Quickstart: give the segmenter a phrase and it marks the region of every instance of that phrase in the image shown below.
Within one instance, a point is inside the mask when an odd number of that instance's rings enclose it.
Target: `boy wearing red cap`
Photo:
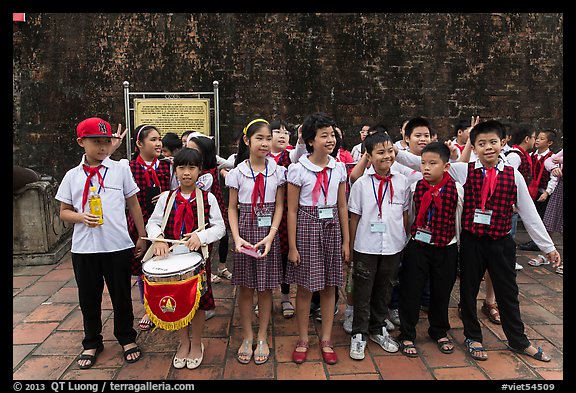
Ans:
[[[131,296],[130,254],[143,255],[147,241],[139,239],[135,246],[128,233],[125,211],[126,206],[135,220],[139,235],[145,237],[146,233],[141,210],[136,195],[139,189],[133,178],[129,167],[109,158],[109,152],[112,145],[112,138],[120,138],[112,134],[110,124],[102,119],[94,117],[80,122],[77,127],[77,142],[84,150],[84,154],[79,165],[69,170],[65,175],[59,187],[55,198],[61,202],[60,217],[63,221],[74,223],[71,250],[72,260],[84,325],[83,351],[78,360],[79,369],[88,369],[95,364],[97,354],[104,350],[102,333],[101,310],[102,295],[105,281],[110,295],[114,312],[114,336],[123,348],[125,361],[132,363],[140,359],[141,351],[135,342],[137,333],[133,327],[134,320]],[[102,200],[103,224],[98,225],[98,216],[90,213],[87,201],[89,188],[95,186]]]

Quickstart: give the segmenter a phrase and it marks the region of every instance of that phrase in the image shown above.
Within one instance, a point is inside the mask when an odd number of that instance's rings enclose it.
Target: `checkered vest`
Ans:
[[[505,153],[506,158],[509,154],[514,153],[518,154],[521,160],[520,166],[518,167],[518,171],[521,173],[525,180],[527,185],[529,185],[532,179],[531,164],[526,157],[522,152],[515,149],[512,149]]]
[[[174,204],[169,207],[167,206],[165,207],[171,209],[169,217],[164,230],[165,236],[167,238],[172,238],[173,234],[175,214],[179,203],[175,200]],[[202,191],[203,198],[204,202],[204,214],[206,225],[205,229],[211,226],[209,220],[210,214],[210,206],[208,200],[208,192]],[[194,214],[194,223],[193,228],[189,229],[187,228],[190,232],[198,228],[197,203],[195,198],[191,203]],[[167,200],[169,200],[173,192],[177,190],[170,190]]]
[[[503,171],[498,171],[494,193],[487,200],[485,210],[492,210],[491,225],[477,224],[473,222],[475,209],[481,209],[481,190],[484,177],[482,167],[474,169],[475,162],[468,163],[468,173],[464,189],[465,193],[464,198],[464,203],[461,221],[462,228],[471,232],[478,236],[489,236],[494,239],[498,239],[506,235],[511,230],[511,219],[513,212],[513,205],[517,200],[517,188],[515,183],[514,168],[509,165],[504,165]]]
[[[532,178],[537,178],[538,175],[543,166],[546,159],[553,155],[553,151],[549,151],[547,154],[538,160],[537,152],[533,152],[531,155],[532,163]],[[539,183],[538,188],[546,189],[550,178],[550,172],[543,168],[542,175]]]
[[[431,242],[438,246],[445,246],[455,237],[455,214],[458,202],[458,194],[455,182],[451,177],[442,190],[440,194],[442,198],[442,210],[439,215],[433,200],[428,210],[434,208],[434,213],[429,224],[429,229],[432,233]],[[413,199],[415,207],[415,216],[417,216],[421,203],[422,197],[428,188],[421,179],[416,186]],[[417,228],[416,219],[411,228],[412,237],[416,235]]]
[[[134,179],[140,190],[137,194],[137,197],[141,208],[145,224],[153,212],[153,209],[148,212],[146,193],[151,184],[146,184],[145,171],[141,164],[137,163],[135,159],[129,162],[129,163]],[[161,190],[166,191],[170,189],[170,162],[166,160],[158,160],[158,168],[156,169],[156,173],[161,184]]]

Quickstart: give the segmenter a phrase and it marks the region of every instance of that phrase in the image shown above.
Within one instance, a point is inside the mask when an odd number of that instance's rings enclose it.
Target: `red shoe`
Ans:
[[[296,347],[292,355],[292,359],[295,363],[299,364],[303,363],[306,359],[309,346],[309,342],[305,341],[299,340],[296,345]],[[298,348],[306,348],[306,351],[297,351]]]
[[[322,340],[319,345],[320,345],[321,350],[324,361],[328,364],[332,365],[337,363],[337,354],[334,352],[325,352],[323,349],[327,347],[333,349],[333,346],[330,340]]]

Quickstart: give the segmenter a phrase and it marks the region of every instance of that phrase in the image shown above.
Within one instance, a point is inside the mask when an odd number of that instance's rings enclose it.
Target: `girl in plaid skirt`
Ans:
[[[335,288],[343,285],[343,262],[347,263],[349,259],[349,237],[346,192],[347,173],[343,163],[338,163],[330,154],[336,146],[335,122],[324,113],[316,113],[307,117],[302,125],[302,136],[309,154],[300,158],[298,163],[291,165],[288,170],[288,215],[289,263],[286,275],[286,283],[296,283],[298,287],[296,301],[299,338],[293,353],[293,361],[297,363],[305,362],[309,345],[308,338],[308,324],[311,298],[314,291],[320,291],[322,326],[320,346],[324,361],[329,364],[337,363],[337,357],[332,347],[331,338],[334,310]]]
[[[145,226],[150,217],[158,200],[160,193],[171,189],[171,161],[159,158],[162,152],[162,142],[159,130],[154,125],[139,125],[134,132],[135,151],[129,163],[133,176],[140,189],[137,195],[140,204]],[[140,302],[144,304],[144,284],[142,280],[141,257],[132,256],[131,274],[136,276],[140,294]],[[130,236],[135,243],[138,239],[138,233],[132,217],[129,213],[127,219]],[[146,312],[139,323],[140,330],[149,330],[153,325]]]
[[[248,364],[253,354],[255,364],[262,364],[268,360],[270,351],[267,341],[267,331],[272,311],[272,291],[282,283],[282,270],[279,241],[276,235],[282,218],[285,188],[286,169],[267,156],[270,150],[272,135],[269,123],[263,119],[254,119],[243,130],[244,135],[237,155],[235,168],[230,171],[226,177],[226,185],[229,189],[229,205],[228,209],[229,223],[235,246],[232,284],[239,286],[239,303],[243,340],[238,352],[238,362]],[[259,321],[256,350],[253,350],[252,311],[254,289],[258,291]]]

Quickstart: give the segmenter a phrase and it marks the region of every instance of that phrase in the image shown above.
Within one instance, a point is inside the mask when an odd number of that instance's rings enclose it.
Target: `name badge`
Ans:
[[[422,228],[418,228],[414,237],[414,239],[428,244],[431,244],[432,233],[428,230]]]
[[[322,208],[318,208],[319,219],[332,219],[333,217],[333,209],[330,207],[324,207]]]
[[[271,226],[272,220],[272,216],[270,215],[265,215],[261,216],[258,216],[257,219],[257,223],[258,227],[267,227]]]
[[[478,224],[489,225],[490,225],[491,222],[492,210],[489,210],[483,211],[480,209],[475,209],[474,218],[473,222]]]
[[[386,224],[382,222],[371,222],[370,225],[370,231],[373,233],[385,233],[386,231]]]

